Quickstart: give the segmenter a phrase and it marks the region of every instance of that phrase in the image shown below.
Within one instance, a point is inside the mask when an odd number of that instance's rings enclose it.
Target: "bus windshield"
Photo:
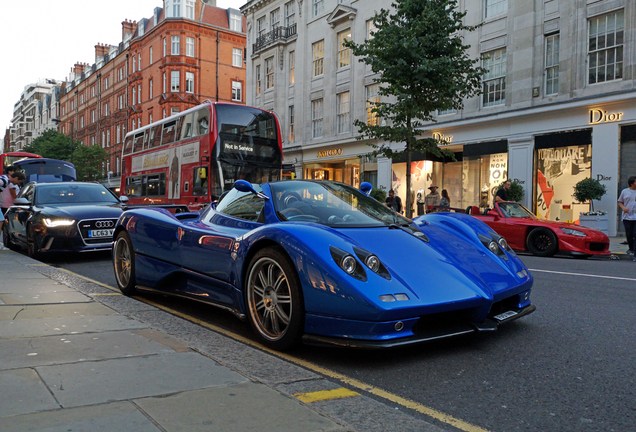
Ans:
[[[69,162],[61,160],[44,158],[37,158],[35,159],[26,159],[18,161],[14,164],[17,168],[24,171],[26,178],[24,183],[32,182],[45,183],[67,181],[76,181],[77,178],[75,166]]]

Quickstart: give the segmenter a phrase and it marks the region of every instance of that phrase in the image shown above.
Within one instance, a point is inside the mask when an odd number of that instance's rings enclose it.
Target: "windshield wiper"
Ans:
[[[409,224],[404,224],[390,223],[392,224],[388,224],[388,228],[391,229],[397,229],[401,230],[422,240],[429,243],[430,239],[424,233],[418,230],[414,230]]]

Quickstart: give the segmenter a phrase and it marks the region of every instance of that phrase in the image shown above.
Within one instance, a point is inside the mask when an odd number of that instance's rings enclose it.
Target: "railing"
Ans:
[[[251,51],[255,54],[278,41],[282,41],[283,42],[289,38],[296,35],[297,29],[297,24],[294,24],[287,27],[276,27],[271,31],[262,35],[257,37],[256,41],[253,45],[253,50]]]

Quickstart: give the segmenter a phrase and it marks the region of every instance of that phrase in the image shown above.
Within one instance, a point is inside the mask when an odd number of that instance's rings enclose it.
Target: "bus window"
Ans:
[[[155,147],[160,146],[161,142],[161,125],[158,125],[151,128],[152,132],[152,139],[150,145],[151,148]]]
[[[181,130],[181,139],[184,139],[192,137],[194,133],[193,126],[194,117],[194,113],[189,113],[184,117]]]
[[[130,197],[138,197],[142,195],[142,180],[141,176],[136,176],[134,177],[128,177],[126,180],[126,195]]]
[[[208,181],[208,168],[203,166],[199,167],[195,167],[193,174],[193,185],[192,194],[196,196],[207,195],[208,193],[207,189]]]
[[[166,191],[166,181],[165,174],[161,173],[160,174],[148,175],[146,181],[144,182],[146,185],[146,192],[144,195],[149,197],[156,196],[164,196]]]
[[[132,148],[133,153],[139,152],[139,151],[143,150],[143,140],[144,134],[143,132],[139,132],[134,135],[133,142],[133,150]]]
[[[132,147],[133,140],[133,136],[131,135],[127,135],[125,139],[123,154],[131,154],[133,146]]]
[[[168,122],[163,125],[161,144],[164,145],[174,142],[175,138],[176,128],[176,121],[172,121]]]
[[[201,109],[196,111],[195,116],[196,114],[197,134],[200,135],[206,135],[209,130],[209,111],[206,109]]]

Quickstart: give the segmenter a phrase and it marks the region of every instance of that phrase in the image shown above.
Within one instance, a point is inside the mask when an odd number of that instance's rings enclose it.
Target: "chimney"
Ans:
[[[122,23],[122,41],[124,42],[128,40],[133,37],[134,34],[136,29],[136,21],[131,21],[126,19]]]
[[[98,43],[95,47],[95,62],[96,64],[103,60],[104,60],[104,58],[108,53],[110,49],[110,46],[106,44],[102,44]]]

